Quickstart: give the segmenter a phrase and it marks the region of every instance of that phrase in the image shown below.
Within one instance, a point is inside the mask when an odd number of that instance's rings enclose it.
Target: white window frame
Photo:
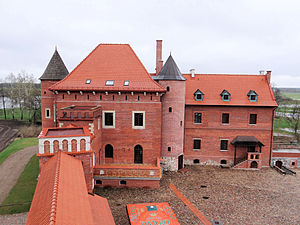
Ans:
[[[51,109],[49,108],[45,108],[45,118],[51,118]],[[49,116],[47,116],[47,111],[49,111]]]
[[[132,111],[132,128],[135,129],[145,129],[145,111]],[[134,122],[135,116],[134,117],[135,113],[142,113],[143,115],[143,126],[135,126],[135,122],[134,124],[135,120]]]
[[[220,139],[220,151],[225,152],[229,151],[229,139]],[[222,140],[227,141],[227,149],[225,150],[221,149],[221,144]]]
[[[202,143],[202,138],[193,138],[193,151],[201,151]],[[200,149],[194,149],[194,140],[200,140]]]
[[[115,128],[115,111],[111,110],[106,110],[108,111],[102,111],[102,127],[107,129],[111,128]],[[105,125],[105,113],[113,113],[113,125]]]

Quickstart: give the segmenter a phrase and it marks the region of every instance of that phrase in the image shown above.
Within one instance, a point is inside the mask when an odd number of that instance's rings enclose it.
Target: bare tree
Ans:
[[[298,101],[294,101],[294,104],[290,105],[292,107],[289,107],[286,109],[285,118],[287,122],[288,122],[290,127],[293,131],[293,133],[299,144],[300,138],[299,130],[300,128],[300,102]]]

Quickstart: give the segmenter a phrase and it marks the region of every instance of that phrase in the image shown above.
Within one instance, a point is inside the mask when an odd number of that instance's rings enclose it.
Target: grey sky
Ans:
[[[187,0],[183,1],[175,0],[125,0],[121,1],[106,0],[64,0],[38,1],[26,0],[16,1],[12,0],[8,1],[0,0],[0,78],[7,76],[10,72],[17,73],[22,70],[33,74],[37,78],[41,76],[54,51],[56,45],[67,67],[70,71],[100,43],[129,43],[149,72],[154,72],[155,66],[155,42],[158,38],[163,40],[163,59],[166,60],[171,51],[176,62],[183,73],[194,67],[197,73],[222,73],[245,74],[258,74],[258,70],[272,70],[272,82],[281,87],[300,87],[300,74],[299,70],[300,52],[300,0]]]

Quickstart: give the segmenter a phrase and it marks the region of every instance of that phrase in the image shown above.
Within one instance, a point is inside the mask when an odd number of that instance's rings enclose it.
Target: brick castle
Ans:
[[[70,74],[56,49],[41,79],[42,132],[39,136],[39,153],[40,169],[57,151],[62,151],[82,161],[88,190],[92,191],[94,186],[139,187],[158,188],[163,170],[176,171],[187,165],[199,164],[210,165],[219,165],[237,168],[259,169],[270,165],[272,156],[272,146],[274,111],[277,106],[270,84],[271,71],[263,72],[257,75],[197,74],[192,70],[187,74],[182,75],[171,54],[164,64],[162,58],[162,41],[158,40],[156,52],[156,73],[150,74],[145,68],[130,46],[126,44],[99,44]]]

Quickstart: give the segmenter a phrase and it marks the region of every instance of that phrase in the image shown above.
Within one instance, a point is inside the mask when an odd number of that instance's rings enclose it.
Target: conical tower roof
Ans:
[[[156,77],[153,78],[156,80],[186,80],[182,75],[174,60],[172,56],[170,55],[167,60],[166,62],[159,73]]]
[[[69,73],[64,63],[57,50],[56,48],[55,51],[46,69],[43,74],[40,78],[40,80],[61,80],[66,77]]]

